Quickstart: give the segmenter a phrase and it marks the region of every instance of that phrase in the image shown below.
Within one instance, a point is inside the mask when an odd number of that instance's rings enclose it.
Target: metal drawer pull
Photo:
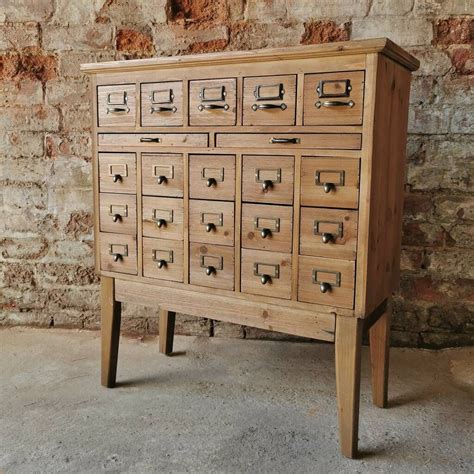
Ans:
[[[213,266],[207,266],[206,269],[206,274],[207,276],[211,276],[211,275],[216,273],[216,268]]]
[[[150,107],[149,111],[152,115],[154,113],[166,112],[170,112],[174,113],[178,110],[177,109],[175,106],[169,107],[158,106],[160,107]]]
[[[114,253],[113,256],[113,260],[114,262],[118,262],[118,261],[123,259],[122,255],[118,253]]]
[[[127,106],[116,106],[112,107],[107,107],[106,112],[107,114],[112,113],[120,113],[125,112],[123,113],[128,113],[130,112],[130,108]]]
[[[112,219],[114,223],[122,220],[122,216],[121,215],[117,213],[112,216]]]
[[[319,98],[349,97],[352,90],[352,87],[349,79],[341,80],[340,78],[335,80],[321,80],[316,88]],[[332,85],[333,91],[325,91],[325,86],[331,86]],[[341,91],[338,90],[338,84],[340,87]]]
[[[262,276],[261,274],[261,283],[264,285],[272,282],[272,278],[271,276],[267,274],[263,274]]]
[[[116,183],[119,181],[122,181],[122,176],[119,174],[114,174],[112,178],[113,182]]]
[[[162,184],[166,184],[167,182],[167,177],[163,175],[161,175],[157,177],[157,184],[161,185]]]
[[[152,261],[157,263],[157,265],[159,269],[166,268],[168,264],[169,263],[173,263],[174,259],[174,255],[172,250],[167,251],[165,250],[159,250],[155,249],[151,252],[153,252]],[[158,257],[158,253],[164,254],[168,254],[166,258],[160,258]]]
[[[324,244],[326,244],[332,241],[334,241],[334,235],[330,233],[323,233],[321,239]]]
[[[209,187],[216,186],[217,184],[217,180],[214,178],[208,178],[206,182],[206,186]]]
[[[203,212],[202,214],[201,212],[201,224],[206,226],[206,232],[210,232],[215,231],[217,230],[217,226],[222,227],[223,225],[223,213],[207,213]]]
[[[254,220],[254,228],[259,231],[262,238],[271,237],[273,232],[278,233],[280,232],[280,218],[268,217],[260,217],[256,216]]]
[[[263,228],[261,231],[261,237],[265,239],[266,238],[272,235],[272,231],[271,230],[267,228]]]
[[[218,270],[223,270],[223,257],[221,256],[204,255],[200,255],[200,267],[205,269],[207,277],[217,273]],[[212,263],[216,262],[214,265],[206,264],[206,260],[211,260]]]
[[[355,102],[351,100],[347,102],[343,101],[322,101],[324,102],[318,101],[314,104],[316,108],[327,107],[325,108],[334,107],[345,106],[350,108],[354,107],[355,103]]]
[[[213,223],[208,223],[206,226],[206,232],[208,232],[208,233],[212,231],[215,231],[216,229],[216,225]]]
[[[325,193],[329,193],[331,190],[335,189],[335,187],[334,183],[323,183],[323,189]]]
[[[166,227],[167,223],[167,221],[165,219],[161,218],[155,221],[158,228]]]
[[[272,278],[279,279],[280,275],[280,264],[271,264],[254,262],[254,276],[260,276],[260,280],[263,285],[268,283],[272,284]],[[269,271],[273,274],[268,273]]]
[[[219,104],[208,104],[204,105],[200,104],[198,107],[199,112],[200,111],[207,110],[213,110],[222,109],[226,111],[230,108],[228,104],[221,105]]]
[[[156,224],[158,228],[166,227],[168,223],[173,223],[174,219],[173,212],[173,210],[165,209],[153,209],[153,212],[151,220]],[[164,216],[166,217],[161,217]]]
[[[159,260],[158,259],[157,264],[158,268],[160,269],[167,266],[167,262],[163,259]]]
[[[128,245],[113,244],[109,244],[109,255],[112,255],[113,261],[116,262],[123,259],[124,256],[128,256]],[[122,247],[122,252],[114,251],[114,245],[117,245],[118,247]]]
[[[140,140],[140,142],[160,143],[161,142],[161,138],[157,137],[141,137]]]
[[[284,86],[282,82],[277,84],[261,84],[256,86],[254,90],[254,95],[257,101],[266,100],[282,100],[285,93]],[[262,90],[267,91],[267,94],[262,94]],[[277,93],[271,93],[275,91]]]
[[[287,109],[287,105],[284,103],[280,103],[282,104],[253,104],[251,108],[255,111],[259,110],[270,109],[280,109],[283,111]]]
[[[300,138],[283,138],[273,137],[268,141],[272,144],[298,144],[302,141],[301,140]]]
[[[268,192],[272,187],[273,189],[273,181],[269,180],[264,180],[262,184],[262,190],[264,193]]]
[[[315,185],[322,186],[325,193],[329,193],[333,190],[336,190],[336,186],[344,186],[345,182],[345,170],[315,170]],[[326,180],[334,177],[337,179],[338,176],[339,181],[332,181]],[[331,174],[331,177],[327,176]]]
[[[343,222],[319,220],[315,220],[313,224],[313,234],[321,236],[322,243],[327,244],[330,242],[336,242],[336,240],[343,237]],[[330,233],[328,230],[328,228],[332,230]],[[322,227],[327,230],[322,230],[321,227]]]
[[[341,287],[341,273],[337,271],[330,271],[322,269],[313,269],[312,274],[312,282],[319,285],[321,293],[326,293],[331,291],[335,287]],[[326,280],[328,279],[319,278],[318,273],[324,274],[326,276],[332,275],[334,278],[334,282],[331,283]]]
[[[331,290],[331,284],[330,284],[327,282],[322,282],[320,285],[320,289],[321,293],[326,293]]]

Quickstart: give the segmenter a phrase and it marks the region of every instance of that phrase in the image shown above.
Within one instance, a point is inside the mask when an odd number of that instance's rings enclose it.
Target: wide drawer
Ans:
[[[190,200],[189,205],[189,232],[190,240],[196,242],[202,242],[221,245],[226,245],[230,246],[234,245],[234,202],[214,201]]]
[[[100,264],[101,270],[129,274],[137,274],[137,241],[136,236],[107,233],[100,233]]]
[[[357,211],[303,207],[301,209],[300,232],[300,254],[351,260],[356,258],[358,220],[358,215]]]
[[[354,302],[355,261],[350,261],[316,257],[300,256],[299,261],[298,296],[299,301],[352,309]]]
[[[178,241],[149,238],[143,238],[143,275],[146,277],[179,282],[183,282],[183,260],[184,250],[182,241]]]
[[[136,88],[135,84],[127,84],[123,85],[110,85],[98,86],[97,91],[98,126],[129,126],[134,127],[136,123]]]
[[[184,166],[183,154],[169,153],[142,153],[142,194],[147,195],[178,197],[183,197],[184,187],[184,176],[183,172]]]
[[[246,147],[244,148],[254,147],[299,149],[300,148],[358,150],[361,148],[362,138],[362,134],[352,133],[343,134],[333,133],[289,133],[285,134],[279,133],[216,133],[216,143],[217,147]]]
[[[99,184],[100,192],[123,193],[136,194],[136,157],[135,153],[98,153],[99,167]]]
[[[140,146],[167,147],[208,147],[208,134],[204,133],[118,133],[98,133],[98,146]]]
[[[104,193],[100,193],[99,199],[100,215],[100,231],[127,234],[136,234],[137,230],[136,195]]]
[[[267,205],[257,204],[242,204],[242,247],[251,249],[266,250],[291,253],[292,243],[292,208],[288,206]]]
[[[174,82],[167,82],[145,83],[141,83],[141,126],[183,126],[183,102],[182,81],[176,81]]]
[[[319,206],[323,207],[355,209],[358,207],[359,193],[359,160],[351,158],[327,157],[305,157],[302,158],[301,173],[301,204],[304,206]]]
[[[291,254],[287,253],[271,252],[258,250],[242,249],[241,266],[241,292],[246,293],[269,296],[285,299],[290,299],[291,295]]]
[[[234,290],[234,248],[230,247],[197,243],[190,243],[190,263],[189,267],[190,277],[190,284],[215,288]]]
[[[145,236],[163,239],[183,240],[183,200],[178,198],[167,198],[143,196],[143,211],[142,215],[143,223],[143,235]]]

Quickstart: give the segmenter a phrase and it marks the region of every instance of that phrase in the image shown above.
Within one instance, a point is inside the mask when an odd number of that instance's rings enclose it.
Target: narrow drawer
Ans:
[[[242,247],[252,249],[265,250],[291,253],[292,245],[292,207],[285,206],[254,204],[243,204],[242,209]]]
[[[143,211],[142,215],[143,223],[143,236],[152,237],[163,239],[183,240],[183,200],[176,198],[167,198],[143,196]]]
[[[100,215],[100,231],[105,232],[109,232],[125,234],[136,234],[137,230],[136,195],[100,193],[99,199]]]
[[[234,202],[190,200],[189,205],[189,232],[190,240],[196,242],[202,242],[230,246],[234,245]]]
[[[198,80],[190,81],[189,86],[189,121],[191,126],[205,126],[209,125],[218,126],[223,126],[236,125],[236,78],[228,78],[226,79],[204,80]]]
[[[183,168],[183,154],[157,153],[142,153],[142,194],[147,195],[177,197],[183,197],[184,185]]]
[[[101,192],[123,193],[136,194],[136,157],[135,153],[99,153],[99,187]]]
[[[127,126],[134,127],[136,123],[136,89],[135,84],[128,84],[124,85],[106,85],[97,87],[98,127],[109,126],[120,126],[125,127]]]
[[[354,295],[355,261],[340,260],[316,257],[300,256],[299,259],[298,300],[304,302],[314,303],[344,308],[352,309],[354,304]]]
[[[234,248],[216,245],[212,245],[197,243],[190,243],[190,284],[215,288],[234,290]]]
[[[183,126],[183,100],[182,81],[177,81],[173,82],[141,83],[141,126]]]
[[[137,274],[137,243],[136,236],[107,233],[100,233],[100,252],[101,270],[129,274]]]
[[[294,156],[256,155],[244,155],[243,160],[242,183],[242,201],[253,202],[284,204],[293,204],[294,164]]]
[[[251,147],[280,148],[296,149],[303,148],[326,149],[357,150],[361,149],[362,135],[355,133],[340,134],[334,133],[290,133],[286,134],[276,133],[216,133],[216,147],[243,147],[247,148]]]
[[[146,277],[179,282],[183,282],[183,256],[184,254],[182,241],[178,241],[149,238],[143,238],[143,275]]]
[[[257,250],[242,249],[241,280],[241,292],[246,293],[262,295],[285,299],[290,299],[291,295],[291,254],[286,253],[272,252]]]
[[[358,223],[358,215],[357,211],[301,207],[300,234],[300,254],[335,258],[339,259],[354,260],[356,256],[357,233]]]
[[[120,133],[98,133],[98,146],[152,146],[157,148],[164,147],[208,147],[208,134],[204,133],[196,133],[192,134],[182,133],[140,133],[136,134]]]
[[[281,76],[271,76],[249,77],[244,78],[243,119],[243,125],[295,125],[296,101],[296,75],[283,75]]]
[[[359,160],[351,158],[323,157],[303,157],[301,171],[301,204],[304,206],[316,206],[355,209],[358,207],[359,192]]]
[[[303,117],[304,125],[362,125],[364,89],[364,71],[355,71],[353,72],[337,72],[305,75],[304,84],[304,110]]]
[[[189,155],[189,190],[191,198],[221,200],[234,200],[235,196],[235,155]]]

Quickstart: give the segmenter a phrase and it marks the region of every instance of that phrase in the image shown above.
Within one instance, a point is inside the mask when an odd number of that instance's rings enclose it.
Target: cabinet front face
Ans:
[[[136,88],[135,84],[127,84],[125,85],[114,85],[98,86],[97,91],[98,126],[103,127],[107,126],[111,127],[115,127],[119,126],[124,127],[134,127],[136,123]]]

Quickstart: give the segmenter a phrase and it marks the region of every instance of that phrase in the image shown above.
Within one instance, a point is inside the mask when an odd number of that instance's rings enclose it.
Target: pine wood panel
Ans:
[[[142,133],[98,133],[98,145],[111,147],[116,146],[125,147],[151,147],[157,149],[168,147],[208,147],[208,133],[147,133]]]
[[[184,236],[184,217],[183,200],[178,198],[168,198],[144,196],[142,205],[143,211],[142,215],[143,227],[143,236],[165,239],[178,240],[183,240]]]
[[[127,234],[137,234],[137,214],[136,195],[130,195],[105,193],[101,193],[99,198],[100,228],[101,232],[107,232]]]
[[[183,280],[183,246],[181,241],[167,240],[165,239],[143,238],[143,275],[150,278],[182,282]]]
[[[173,153],[141,153],[142,165],[142,176],[143,194],[157,196],[183,197],[184,189],[184,177],[183,154]]]
[[[99,186],[100,192],[117,193],[123,193],[136,194],[136,153],[98,153],[99,169]]]
[[[182,126],[184,113],[183,102],[183,81],[176,81],[172,82],[141,83],[141,126],[162,126],[166,127],[173,126]]]
[[[100,256],[101,266],[101,270],[127,274],[137,274],[137,236],[107,233],[101,233],[99,237],[100,241],[101,257]],[[117,261],[114,260],[114,256],[117,256]]]
[[[98,113],[98,126],[135,126],[136,122],[136,89],[135,84],[128,84],[124,85],[115,85],[99,86],[97,91]]]

